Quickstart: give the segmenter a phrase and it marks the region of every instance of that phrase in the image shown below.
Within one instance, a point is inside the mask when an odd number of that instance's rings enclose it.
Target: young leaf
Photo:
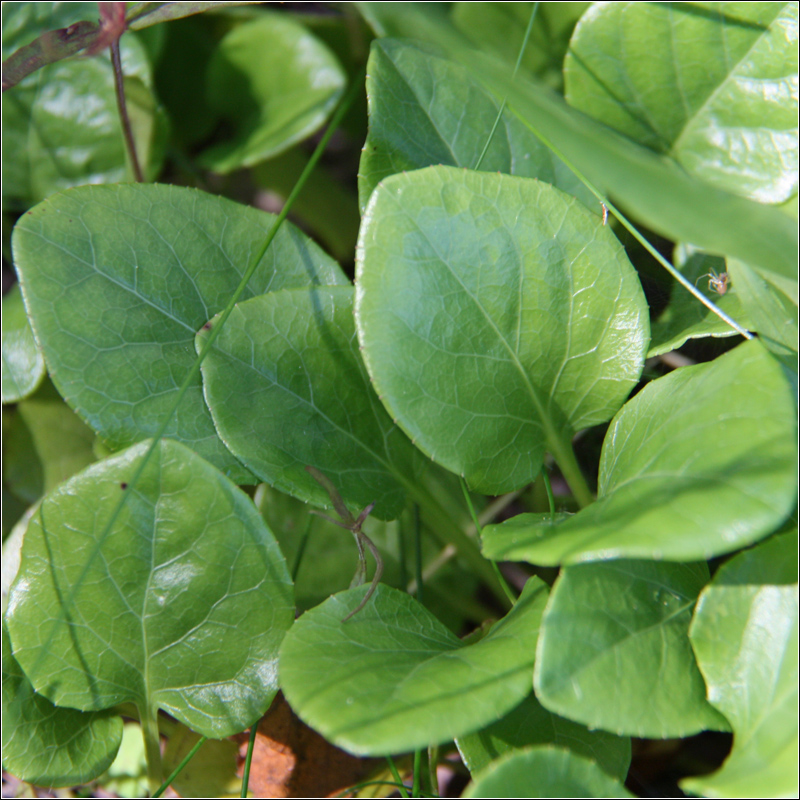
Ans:
[[[357,262],[356,321],[367,367],[384,404],[420,449],[449,469],[463,475],[473,489],[495,495],[521,487],[536,478],[547,450],[560,461],[569,450],[573,432],[608,419],[620,406],[640,375],[649,332],[647,309],[638,278],[611,230],[574,198],[547,184],[515,177],[437,167],[387,178],[373,194],[362,225]]]
[[[649,384],[621,410],[608,429],[601,456],[598,501],[577,514],[551,522],[540,515],[522,515],[499,525],[486,526],[483,533],[483,552],[489,558],[527,561],[549,565],[612,558],[650,558],[683,561],[707,559],[754,543],[780,525],[794,506],[797,487],[795,410],[791,390],[780,366],[756,339],[706,364],[682,368]]]
[[[474,776],[499,757],[530,746],[550,744],[564,748],[594,761],[608,774],[620,781],[625,781],[631,761],[631,740],[600,730],[590,730],[583,725],[550,712],[531,694],[518,706],[498,721],[476,733],[458,737],[456,743],[463,760]]]
[[[494,762],[468,786],[462,797],[467,798],[491,798],[514,797],[541,798],[563,797],[624,798],[633,797],[619,781],[606,774],[597,764],[568,750],[547,746],[540,746],[521,752],[515,752]]]
[[[336,58],[324,44],[301,25],[284,14],[264,12],[257,20],[236,26],[223,38],[208,67],[208,97],[211,106],[235,126],[235,135],[231,141],[213,146],[199,158],[202,164],[218,172],[227,172],[246,166],[251,166],[283,151],[311,134],[323,124],[336,105],[345,87],[346,78]]]
[[[702,8],[689,4],[608,3],[588,10],[576,27],[564,65],[567,99],[573,106],[657,152],[668,155],[691,174],[718,187],[764,203],[781,203],[797,191],[797,143],[798,3],[770,2],[766,3],[706,3]]]
[[[734,748],[721,769],[709,775],[684,780],[681,784],[687,791],[713,797],[793,797],[798,793],[797,755],[798,741],[798,610],[797,527],[788,532],[771,538],[757,547],[738,555],[723,565],[701,595],[690,630],[690,639],[708,686],[709,700],[727,716],[734,731]]]
[[[294,618],[291,583],[280,549],[249,498],[210,465],[181,444],[162,439],[116,520],[110,521],[148,446],[143,443],[89,468],[46,497],[26,532],[20,569],[10,595],[6,618],[15,656],[38,693],[57,704],[85,710],[99,710],[127,702],[136,704],[143,718],[161,708],[203,735],[220,738],[243,730],[264,712],[276,692],[277,647]]]
[[[121,717],[109,711],[85,712],[57,707],[37,693],[14,658],[5,624],[2,624],[2,741],[3,767],[22,780],[39,786],[54,787],[70,786],[90,781],[105,771],[112,762],[120,745],[123,725]]]
[[[623,735],[654,738],[687,736],[705,729],[728,729],[727,721],[706,701],[706,689],[687,636],[695,599],[710,576],[706,564],[681,564],[647,561],[615,561],[577,565],[564,569],[555,584],[543,618],[534,671],[534,686],[538,699],[552,711],[590,726]]]
[[[404,40],[382,40],[373,42],[368,66],[367,89],[370,124],[359,167],[359,200],[363,211],[377,183],[390,175],[438,164],[476,169],[500,108],[500,102],[475,79],[466,68]],[[577,197],[599,214],[600,206],[584,185],[513,113],[505,109],[480,166],[481,170],[541,179]],[[396,114],[397,103],[402,103],[403,115]]]
[[[154,185],[121,185],[104,187],[83,187],[52,197],[23,216],[14,230],[13,245],[28,310],[54,383],[72,408],[113,446],[122,447],[155,434],[195,358],[194,333],[224,307],[275,219],[270,215],[191,189]],[[347,282],[337,265],[297,229],[286,223],[280,230],[245,290],[244,298],[282,287]],[[199,374],[165,435],[183,441],[237,482],[253,482],[252,477],[220,442],[203,399]]]
[[[33,393],[41,382],[46,373],[43,357],[35,341],[28,320],[19,286],[15,285],[2,299],[2,404],[14,403]]]
[[[395,426],[375,395],[358,352],[352,313],[353,291],[350,287],[329,287],[312,290],[292,290],[270,293],[237,305],[202,366],[205,398],[223,442],[249,469],[275,487],[318,506],[331,507],[330,497],[306,469],[308,464],[322,471],[334,484],[356,516],[366,504],[375,503],[374,515],[383,520],[397,517],[405,505],[406,484],[415,471],[416,455],[405,435]],[[201,330],[197,339],[198,351],[207,332]]]
[[[357,755],[380,755],[437,744],[481,728],[515,706],[531,690],[531,671],[540,618],[546,600],[547,588],[539,579],[531,577],[512,611],[475,644],[464,644],[409,595],[380,584],[370,602],[351,620],[343,625],[341,619],[358,605],[368,587],[353,589],[333,597],[297,620],[281,649],[280,683],[292,708],[307,723],[333,743]]]

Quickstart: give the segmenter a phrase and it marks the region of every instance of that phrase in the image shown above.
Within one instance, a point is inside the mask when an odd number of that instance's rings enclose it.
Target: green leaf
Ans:
[[[37,692],[53,702],[83,710],[97,710],[132,701],[146,719],[159,707],[205,736],[220,738],[241,731],[264,713],[277,690],[276,671],[278,647],[294,616],[291,584],[280,549],[249,498],[209,464],[177,442],[162,439],[118,516],[119,501],[140,465],[148,444],[142,443],[79,474],[47,497],[27,529],[19,573],[11,591],[6,618],[15,655]]]
[[[370,503],[375,503],[374,514],[380,519],[395,519],[405,506],[406,488],[421,459],[378,401],[358,354],[352,311],[353,291],[351,287],[325,287],[320,289],[276,291],[237,305],[202,366],[205,396],[219,434],[230,450],[262,480],[309,503],[328,508],[332,505],[328,494],[304,467],[315,466],[331,480],[355,514]],[[201,330],[196,345],[199,352],[208,331]]]
[[[541,705],[534,695],[529,695],[522,703],[498,721],[477,733],[459,737],[456,743],[463,760],[473,775],[481,771],[497,758],[529,746],[549,744],[564,748],[593,760],[608,774],[620,781],[624,781],[629,769],[631,758],[631,740],[598,730],[590,730],[580,724],[551,713]]]
[[[640,376],[648,335],[647,308],[638,278],[614,234],[578,201],[546,183],[502,175],[435,167],[387,178],[373,194],[362,225],[357,262],[356,320],[366,363],[382,401],[419,448],[440,464],[464,476],[470,486],[485,494],[499,494],[519,488],[537,477],[546,450],[562,461],[575,431],[605,421],[617,410]]]
[[[23,781],[45,787],[63,787],[88,782],[104,772],[114,759],[122,738],[123,720],[112,711],[86,712],[57,707],[36,692],[13,656],[5,623],[2,628],[2,741],[3,767]]]
[[[16,418],[7,440],[4,467],[5,480],[18,496],[32,502],[96,460],[93,449],[95,435],[63,401],[49,382],[32,397],[16,406]]]
[[[381,584],[364,608],[345,624],[341,620],[357,606],[368,587],[350,590],[333,597],[297,620],[281,649],[280,676],[282,688],[295,713],[334,744],[358,755],[379,755],[435,745],[480,728],[515,706],[531,689],[531,672],[540,616],[546,600],[547,588],[538,578],[530,579],[512,611],[475,644],[464,644],[410,596]]]
[[[798,350],[798,318],[797,285],[795,281],[793,288],[774,280],[775,275],[763,275],[745,263],[734,259],[728,259],[727,268],[734,284],[739,287],[742,303],[753,321],[753,325],[768,348],[778,355],[789,356],[790,362],[796,365],[796,358]],[[772,282],[766,278],[772,278]]]
[[[438,164],[475,169],[480,161],[480,170],[542,179],[575,196],[599,214],[601,206],[574,174],[509,110],[504,110],[482,162],[481,156],[502,104],[476,80],[464,67],[401,39],[373,42],[368,67],[367,85],[370,125],[359,168],[359,200],[363,210],[377,184],[386,176]],[[398,104],[404,111],[397,114]]]
[[[779,526],[794,506],[797,488],[795,414],[792,392],[779,365],[756,339],[706,364],[682,368],[649,384],[621,410],[608,429],[601,456],[598,502],[553,524],[541,515],[522,515],[499,525],[487,526],[483,532],[483,553],[490,559],[527,560],[544,565],[613,558],[650,558],[683,561],[706,559],[752,544]]]
[[[623,798],[633,797],[619,781],[609,776],[594,762],[566,750],[554,747],[540,746],[521,752],[515,752],[494,762],[468,786],[462,797],[467,798],[488,798],[521,797],[535,798],[568,797],[583,798],[596,797]]]
[[[359,3],[355,5],[380,35],[404,36],[437,44],[448,57],[465,65],[495,96],[504,97],[523,121],[558,146],[562,153],[604,194],[651,229],[671,240],[689,242],[709,253],[731,256],[797,281],[797,222],[778,210],[717,189],[693,177],[680,166],[568,106],[563,99],[533,82],[513,81],[508,67],[480,54],[460,36],[435,4]]]
[[[542,623],[534,672],[534,686],[538,699],[550,710],[588,725],[623,735],[653,738],[683,737],[707,729],[728,730],[727,721],[706,701],[706,689],[689,642],[688,631],[695,600],[710,576],[706,564],[681,564],[661,562],[624,560],[571,566],[563,570],[555,583]]]
[[[625,2],[594,6],[577,24],[564,65],[567,99],[570,104],[640,143],[675,160],[691,174],[718,187],[764,203],[781,203],[797,192],[797,158],[798,6],[794,2],[671,4]]]
[[[251,166],[284,151],[320,128],[334,108],[344,90],[346,78],[336,58],[325,45],[302,26],[285,15],[267,12],[254,21],[238,25],[223,38],[208,67],[208,99],[212,108],[233,125],[235,133],[231,140],[212,147],[199,158],[200,163],[218,172],[229,172],[240,167]]]
[[[736,331],[700,302],[675,281],[672,286],[670,303],[666,310],[651,326],[651,340],[648,358],[679,349],[689,338],[722,337],[737,335]],[[721,309],[746,329],[750,328],[751,324],[742,307],[741,295],[734,281],[726,282],[726,292],[721,296],[711,282],[715,275],[723,276],[726,272],[725,259],[694,251],[691,247],[676,247],[676,265],[690,282],[694,284]]]
[[[44,378],[45,372],[44,360],[36,344],[28,320],[19,286],[15,285],[2,299],[2,404],[14,403],[33,393]]]
[[[709,775],[684,780],[681,785],[688,791],[711,797],[795,797],[798,792],[797,756],[798,740],[798,612],[797,527],[787,533],[772,537],[757,547],[736,556],[721,567],[701,595],[690,630],[690,638],[707,683],[710,701],[728,717],[734,730],[734,749],[720,770]]]
[[[513,68],[520,52],[532,11],[535,15],[530,37],[522,53],[520,68],[530,76],[538,77],[557,91],[563,86],[562,66],[574,25],[591,3],[579,2],[539,3],[537,8],[531,2],[459,2],[453,4],[452,17],[454,25],[467,36],[475,46],[506,62]]]
[[[109,183],[131,179],[117,106],[112,65],[106,52],[93,57],[60,61],[37,71],[3,94],[2,115],[3,139],[3,203],[6,208],[25,209],[58,191],[85,183]],[[96,3],[10,3],[3,6],[3,57],[48,28],[87,18],[97,19]],[[127,78],[139,78],[138,95],[150,95],[151,75],[144,49],[132,33],[120,39],[123,72]],[[154,178],[160,167],[163,150],[150,144],[150,129],[157,121],[145,126],[140,112],[135,133],[146,134],[146,139],[137,138],[137,152],[150,157],[142,162],[147,175]],[[139,107],[150,105],[150,115],[154,114],[155,100],[137,97]]]
[[[80,416],[112,446],[122,447],[155,434],[175,399],[178,388],[195,361],[194,336],[207,320],[223,309],[274,222],[274,216],[190,189],[157,185],[123,185],[110,187],[83,187],[55,196],[23,216],[13,231],[14,252],[31,321],[56,387]],[[306,237],[288,223],[283,225],[244,291],[243,299],[282,287],[347,282],[337,265]],[[164,435],[185,442],[237,482],[253,482],[251,476],[220,442],[204,402],[199,374]]]

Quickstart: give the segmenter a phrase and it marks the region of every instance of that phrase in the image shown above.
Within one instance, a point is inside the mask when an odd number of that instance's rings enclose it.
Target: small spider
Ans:
[[[698,277],[695,284],[703,278],[708,277],[709,279],[708,286],[709,290],[712,290],[723,296],[728,290],[729,276],[727,272],[718,273],[712,269],[710,272]]]

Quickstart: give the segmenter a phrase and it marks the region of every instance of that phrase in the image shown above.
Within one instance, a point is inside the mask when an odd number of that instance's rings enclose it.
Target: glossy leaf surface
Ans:
[[[512,81],[510,69],[476,51],[454,28],[436,6],[359,2],[357,6],[380,36],[401,36],[434,43],[450,58],[468,67],[474,76],[498,97],[504,97],[522,120],[558,146],[561,152],[602,192],[652,230],[672,240],[690,242],[706,252],[736,257],[788,278],[797,278],[797,224],[780,210],[727,193],[689,175],[682,167],[568,106],[564,100],[533,81]]]
[[[537,476],[546,450],[559,460],[575,431],[605,421],[617,410],[640,375],[649,329],[646,306],[638,279],[614,235],[583,204],[545,183],[501,175],[434,167],[387,178],[373,194],[362,225],[357,262],[356,321],[367,367],[384,404],[418,447],[435,461],[466,478],[472,489],[496,495],[523,486]]]
[[[235,133],[231,141],[214,146],[200,157],[202,164],[219,172],[227,172],[241,167],[250,166],[281,152],[313,133],[325,122],[342,93],[346,80],[338,61],[328,48],[301,25],[283,14],[266,13],[256,20],[237,26],[223,38],[208,67],[208,96],[211,107],[233,123]]]
[[[701,560],[724,554],[759,540],[783,521],[794,505],[797,490],[795,414],[791,391],[780,367],[758,341],[750,341],[707,364],[681,368],[647,385],[617,415],[607,433],[601,457],[598,502],[553,525],[541,515],[523,515],[484,529],[483,552],[489,558],[527,561],[548,565],[609,558],[664,558],[677,561]]]
[[[547,587],[535,577],[530,579],[513,610],[475,644],[464,644],[410,596],[381,584],[363,609],[345,624],[341,620],[360,603],[367,586],[337,595],[298,619],[281,648],[280,677],[282,688],[294,712],[331,742],[358,755],[379,755],[445,742],[456,736],[477,730],[518,704],[531,689],[531,673],[540,617],[546,600]]]
[[[574,174],[508,109],[503,110],[498,127],[489,141],[501,103],[474,78],[465,67],[429,52],[405,40],[381,40],[373,43],[368,68],[367,86],[370,125],[359,168],[359,199],[363,211],[375,186],[388,175],[439,164],[470,169],[499,172],[543,180],[577,197],[599,215],[601,206]],[[481,156],[488,140],[489,145],[482,160]],[[395,113],[399,103],[403,114]]]
[[[115,94],[113,72],[109,55],[105,52],[94,57],[65,60],[46,67],[27,77],[3,94],[3,202],[6,207],[25,209],[57,191],[85,183],[107,183],[129,179],[133,176],[126,165],[126,154]],[[44,31],[68,25],[82,19],[97,19],[96,3],[8,3],[3,6],[3,58]],[[123,73],[130,78],[138,78],[142,89],[149,94],[150,69],[144,49],[134,34],[120,39]],[[137,142],[137,153],[151,156],[143,161],[144,170],[153,179],[163,157],[163,150],[150,148],[150,142],[140,138]]]
[[[798,612],[797,527],[788,532],[771,538],[757,547],[738,555],[722,566],[701,595],[690,631],[690,638],[708,685],[709,698],[729,719],[734,732],[734,749],[719,771],[706,776],[684,780],[681,785],[688,791],[711,797],[793,797],[798,793],[797,755],[798,741]]]
[[[15,285],[2,299],[2,404],[17,402],[35,391],[45,375],[44,360],[37,346],[28,320],[19,286]]]
[[[4,624],[2,630],[2,739],[3,767],[22,780],[41,786],[63,787],[87,782],[104,772],[114,759],[122,734],[122,718],[110,712],[83,712],[67,708],[59,708],[37,694],[14,658],[6,629]]]
[[[231,451],[262,480],[307,502],[326,507],[332,505],[326,491],[305,469],[308,464],[318,469],[331,480],[356,516],[368,503],[375,503],[374,513],[380,520],[398,517],[405,503],[405,489],[419,459],[410,443],[379,403],[359,356],[352,311],[353,291],[350,287],[327,287],[318,289],[273,292],[237,305],[202,366],[205,396],[221,438]],[[196,344],[199,352],[207,333],[201,330]]]
[[[155,434],[195,358],[194,333],[225,306],[273,223],[275,217],[192,189],[154,185],[122,185],[110,187],[82,187],[49,199],[22,217],[14,232],[14,250],[26,301],[54,383],[67,401],[89,425],[113,445],[121,447]],[[283,225],[244,291],[244,299],[281,287],[346,282],[338,266],[304,235],[287,223]],[[219,440],[202,396],[201,380],[198,374],[165,435],[183,441],[239,483],[254,480]]]
[[[725,719],[706,701],[706,689],[689,642],[688,631],[695,599],[709,578],[707,565],[625,560],[572,566],[563,570],[554,587],[542,623],[534,673],[534,685],[538,699],[550,710],[593,727],[636,737],[663,738],[687,736],[705,729],[728,729]]]
[[[468,798],[491,798],[514,797],[543,798],[559,797],[570,798],[608,797],[612,798],[633,797],[620,782],[606,774],[596,763],[569,751],[554,747],[539,746],[526,751],[516,752],[498,760],[477,776],[461,797]]]
[[[132,701],[144,716],[159,707],[205,736],[217,738],[241,731],[263,713],[276,691],[277,649],[294,616],[291,584],[280,549],[249,499],[214,468],[182,445],[163,439],[115,520],[111,519],[146,450],[145,442],[84,471],[47,497],[27,528],[20,569],[11,592],[6,616],[15,656],[37,691],[54,703],[94,711]]]
[[[621,781],[626,778],[631,760],[631,743],[627,737],[620,737],[601,730],[590,730],[583,725],[550,712],[541,705],[534,695],[529,695],[522,703],[498,721],[476,733],[460,737],[456,741],[460,755],[474,776],[499,757],[531,746],[552,745],[569,750],[594,761],[608,774]]]
[[[651,326],[651,339],[648,358],[680,348],[688,339],[696,338],[733,336],[738,334],[732,327],[702,304],[682,286],[676,282],[672,284],[671,298],[668,307]],[[724,259],[679,247],[676,253],[676,265],[687,279],[694,284],[711,300],[745,329],[751,329],[751,323],[743,308],[740,293],[727,271]],[[723,280],[723,284],[715,283],[717,275]],[[723,294],[715,286],[725,288]]]
[[[798,14],[797,3],[770,2],[706,3],[701,6],[623,2],[596,5],[577,24],[564,65],[567,98],[570,104],[655,151],[668,155],[693,175],[720,188],[766,203],[780,203],[797,192]]]

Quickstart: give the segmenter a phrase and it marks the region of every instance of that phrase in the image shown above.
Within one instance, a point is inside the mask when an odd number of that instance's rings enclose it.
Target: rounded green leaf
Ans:
[[[690,173],[718,187],[763,202],[778,204],[797,192],[798,26],[798,3],[770,2],[704,3],[701,10],[690,4],[618,2],[596,4],[582,17],[575,30],[564,65],[567,99],[572,105],[648,147],[673,158]]]
[[[579,798],[606,797],[610,798],[633,797],[619,781],[609,776],[594,762],[567,750],[554,747],[540,746],[521,752],[515,752],[494,762],[468,786],[462,797],[467,798],[550,798],[554,797]]]
[[[238,25],[223,38],[208,67],[208,99],[213,109],[232,122],[236,131],[232,140],[212,147],[201,156],[200,162],[218,172],[228,172],[241,167],[253,165],[283,151],[313,133],[324,123],[336,104],[345,86],[346,78],[336,58],[326,46],[301,25],[283,14],[265,13],[258,20]]]
[[[518,704],[531,688],[531,673],[540,617],[546,600],[547,588],[538,578],[531,578],[511,612],[475,644],[464,644],[411,596],[380,584],[364,608],[344,624],[341,619],[357,607],[367,586],[338,594],[300,618],[285,639],[280,656],[280,684],[295,713],[334,744],[358,755],[380,755],[439,744],[484,726]]]
[[[797,527],[787,533],[772,537],[755,548],[738,555],[722,566],[700,597],[690,631],[690,639],[708,686],[709,700],[727,716],[734,731],[733,749],[721,769],[709,775],[684,780],[681,785],[688,791],[710,797],[796,797],[798,792],[797,752],[798,748],[798,608]]]
[[[14,230],[13,247],[30,319],[56,387],[80,416],[112,446],[124,447],[156,433],[195,360],[194,336],[206,321],[224,308],[275,220],[273,216],[191,189],[154,185],[123,185],[103,187],[82,187],[52,197],[23,216]],[[282,287],[347,282],[337,265],[296,228],[284,223],[244,291],[243,299]],[[253,478],[220,442],[202,396],[201,379],[198,374],[165,434],[184,442],[238,482],[252,482]]]
[[[709,577],[707,565],[624,560],[572,566],[564,569],[555,584],[542,623],[534,672],[534,685],[538,699],[547,709],[595,728],[600,728],[622,735],[653,738],[682,737],[707,729],[728,729],[725,719],[706,701],[706,689],[688,639],[688,629],[697,596]]]
[[[375,503],[374,515],[383,520],[397,517],[405,505],[406,489],[418,460],[413,447],[379,403],[359,355],[352,313],[353,291],[351,287],[323,287],[312,290],[290,290],[266,294],[237,305],[202,366],[205,396],[219,434],[229,449],[255,474],[277,488],[319,506],[331,506],[326,490],[304,469],[309,464],[327,475],[356,514],[369,503]],[[196,343],[199,351],[208,332],[201,329]]]
[[[3,767],[20,779],[39,786],[56,787],[72,786],[90,781],[106,770],[113,761],[121,742],[123,725],[121,717],[109,711],[85,712],[55,706],[43,697],[37,694],[13,656],[7,631],[4,623],[2,629],[2,743]]]
[[[106,51],[93,57],[72,58],[49,65],[28,76],[4,93],[2,108],[3,146],[3,206],[24,209],[57,191],[87,183],[108,183],[131,179],[116,99],[113,68]],[[119,40],[123,71],[127,78],[138,78],[133,121],[138,155],[147,175],[154,180],[163,158],[163,147],[153,146],[163,132],[163,121],[155,112],[156,103],[150,90],[151,78],[146,53],[135,34],[129,33]],[[3,5],[3,59],[45,31],[67,26],[82,19],[97,21],[98,13],[95,3],[7,3]]]
[[[19,286],[15,285],[6,296],[2,297],[2,404],[14,403],[33,393],[46,374],[44,360],[36,343],[28,320]]]
[[[502,104],[462,66],[425,50],[407,40],[380,40],[373,43],[368,66],[367,89],[370,124],[359,167],[359,200],[363,210],[379,182],[390,175],[440,164],[541,179],[577,197],[599,215],[602,207],[580,180],[507,108],[502,111],[497,129],[489,139]],[[396,113],[399,105],[404,113]]]
[[[791,389],[779,364],[755,339],[706,364],[684,367],[650,383],[619,412],[607,432],[601,457],[598,501],[577,513],[552,523],[541,515],[523,516],[483,529],[483,554],[492,559],[524,560],[544,565],[617,558],[652,558],[678,561],[703,560],[752,544],[778,527],[794,506],[797,491],[795,410]]]
[[[496,495],[523,486],[537,476],[546,450],[558,457],[569,448],[573,432],[606,420],[617,410],[640,376],[649,330],[647,308],[638,278],[611,230],[577,200],[547,184],[522,178],[438,167],[387,178],[373,194],[362,225],[357,261],[356,321],[367,367],[384,404],[419,448],[447,468],[464,476],[472,488]]]
[[[530,746],[552,744],[593,760],[608,774],[621,781],[625,781],[631,761],[631,743],[629,738],[619,736],[600,730],[590,730],[583,725],[551,713],[531,694],[518,706],[498,721],[476,733],[458,737],[456,743],[463,760],[473,775],[480,772],[493,761],[501,756]]]
[[[15,656],[38,693],[55,703],[85,710],[97,710],[128,702],[135,703],[144,717],[159,707],[205,736],[220,738],[243,730],[264,712],[277,690],[277,649],[294,616],[291,583],[280,549],[248,497],[205,461],[179,443],[162,440],[118,514],[119,501],[140,466],[148,444],[140,444],[77,475],[45,499],[26,532],[20,569],[11,591],[6,618]]]

